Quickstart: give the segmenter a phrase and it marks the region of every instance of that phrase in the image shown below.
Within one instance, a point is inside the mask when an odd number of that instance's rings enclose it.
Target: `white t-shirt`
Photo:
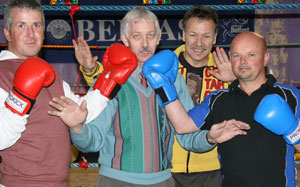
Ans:
[[[8,95],[8,93],[0,87],[0,144],[0,150],[6,149],[16,143],[21,136],[22,132],[25,131],[27,122],[28,114],[21,116],[12,112],[6,107],[4,103]],[[87,102],[88,115],[86,119],[86,123],[90,122],[98,116],[106,106],[109,99],[101,95],[99,90],[89,91],[85,96],[81,97],[73,93],[68,83],[63,80],[63,87],[65,96],[70,98],[79,105],[81,104],[83,100],[86,100]],[[0,61],[2,60],[15,59],[19,59],[16,55],[11,52],[7,50],[2,50],[0,54]],[[49,111],[44,111],[47,112]]]

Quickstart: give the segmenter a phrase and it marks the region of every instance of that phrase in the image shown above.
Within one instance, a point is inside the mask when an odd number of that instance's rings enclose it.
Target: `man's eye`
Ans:
[[[35,23],[34,26],[36,28],[40,28],[41,26],[41,24],[39,23]]]
[[[20,29],[22,29],[26,26],[23,24],[19,24],[18,27]]]
[[[154,38],[155,34],[148,34],[148,36],[147,34],[148,38]]]
[[[137,35],[133,35],[133,38],[138,39],[140,38],[140,36],[136,34]]]

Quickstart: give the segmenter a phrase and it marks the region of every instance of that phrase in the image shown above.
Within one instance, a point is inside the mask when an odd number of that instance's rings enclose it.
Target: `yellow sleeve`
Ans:
[[[99,75],[103,70],[103,67],[101,63],[97,61],[96,65],[93,71],[91,72],[85,72],[82,66],[80,64],[80,71],[82,72],[83,76],[86,81],[88,86],[91,86],[93,82],[95,77]]]

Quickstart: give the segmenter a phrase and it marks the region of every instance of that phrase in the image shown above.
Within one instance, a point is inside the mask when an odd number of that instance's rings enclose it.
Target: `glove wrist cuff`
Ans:
[[[118,83],[111,79],[103,77],[101,74],[98,79],[94,85],[93,88],[94,90],[97,89],[99,90],[101,94],[109,99],[113,99],[117,94],[121,87]]]
[[[14,113],[16,113],[22,116],[26,114],[29,114],[35,102],[36,101],[26,96],[19,92],[14,88],[10,91],[10,92],[7,98],[6,97],[5,106],[8,108]]]
[[[178,98],[176,90],[174,85],[165,85],[165,86],[157,88],[156,90],[155,88],[155,93],[159,96],[160,100],[160,101],[162,105],[163,106],[167,105],[169,103],[174,101]]]
[[[117,83],[115,85],[111,90],[108,96],[110,99],[113,99],[117,94],[121,88],[121,85]]]
[[[285,139],[287,143],[292,144],[296,144],[300,142],[300,128],[299,121],[295,129],[289,134],[284,136],[284,140]]]

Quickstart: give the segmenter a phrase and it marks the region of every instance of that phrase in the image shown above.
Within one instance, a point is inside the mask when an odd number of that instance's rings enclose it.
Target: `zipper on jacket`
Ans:
[[[189,173],[189,165],[190,155],[190,151],[188,151],[187,159],[186,172],[187,173]]]

